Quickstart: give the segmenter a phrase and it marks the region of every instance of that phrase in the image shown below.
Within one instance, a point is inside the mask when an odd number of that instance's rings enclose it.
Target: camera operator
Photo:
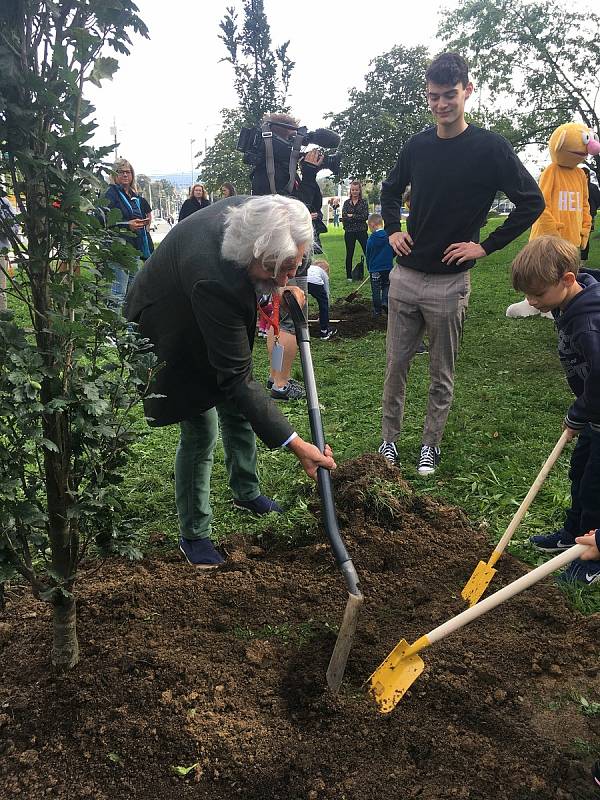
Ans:
[[[251,174],[252,195],[280,194],[292,196],[300,200],[313,212],[316,191],[320,193],[316,180],[317,174],[324,160],[324,155],[318,148],[301,155],[302,138],[298,133],[299,122],[289,114],[281,113],[274,113],[265,116],[262,121],[262,130],[270,131],[272,135],[269,139],[271,143],[273,165],[270,169],[266,138],[261,156]],[[297,174],[296,163],[300,165],[301,175]],[[273,174],[269,175],[270,170]]]

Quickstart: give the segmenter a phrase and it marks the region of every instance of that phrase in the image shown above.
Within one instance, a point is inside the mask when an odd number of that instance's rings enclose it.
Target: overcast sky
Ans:
[[[204,149],[205,137],[209,145],[220,127],[220,109],[237,105],[231,65],[220,61],[226,50],[219,38],[219,24],[227,6],[234,5],[242,18],[240,0],[137,0],[141,17],[149,28],[150,40],[134,37],[131,56],[119,58],[120,67],[112,82],[104,81],[101,91],[90,86],[87,94],[96,107],[99,127],[96,141],[103,144],[112,141],[110,129],[115,118],[120,143],[119,154],[130,160],[137,172],[154,174],[191,170],[191,152]],[[397,45],[412,46],[423,44],[435,51],[440,49],[435,39],[439,8],[455,4],[455,0],[443,4],[436,0],[418,0],[414,3],[401,3],[396,0],[377,0],[371,5],[362,1],[326,2],[322,0],[264,0],[274,47],[290,39],[289,56],[297,63],[292,75],[290,103],[293,113],[311,128],[322,124],[325,112],[343,110],[351,87],[361,87],[370,60]]]

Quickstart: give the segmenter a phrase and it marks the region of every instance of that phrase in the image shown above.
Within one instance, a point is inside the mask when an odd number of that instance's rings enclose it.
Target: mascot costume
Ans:
[[[585,125],[578,123],[568,123],[560,126],[553,132],[549,140],[549,149],[552,163],[541,173],[539,185],[545,200],[546,208],[531,228],[530,240],[546,235],[553,235],[567,240],[580,249],[584,249],[587,244],[592,222],[590,212],[587,175],[577,166],[590,155],[595,156],[600,154],[600,143],[597,135]],[[529,304],[526,299],[507,308],[506,317],[523,317],[536,315],[541,313]],[[543,314],[550,318],[552,314]]]

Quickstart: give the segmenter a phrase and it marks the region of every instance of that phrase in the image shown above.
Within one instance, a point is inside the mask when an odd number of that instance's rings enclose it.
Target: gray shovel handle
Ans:
[[[284,291],[284,296],[294,323],[307,395],[307,400],[310,428],[313,442],[320,451],[324,452],[325,442],[312,359],[309,342],[310,338],[307,323],[302,310],[292,292]],[[317,471],[317,480],[322,503],[325,531],[338,565],[350,594],[358,596],[362,594],[358,586],[358,577],[340,533],[335,508],[331,478],[328,470],[319,467]]]

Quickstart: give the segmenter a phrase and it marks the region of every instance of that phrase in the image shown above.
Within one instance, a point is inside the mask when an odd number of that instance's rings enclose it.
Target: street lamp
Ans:
[[[194,181],[194,167],[193,144],[197,141],[193,138],[190,139],[190,140],[190,152],[191,174],[191,180],[190,189],[192,185],[193,187]]]

